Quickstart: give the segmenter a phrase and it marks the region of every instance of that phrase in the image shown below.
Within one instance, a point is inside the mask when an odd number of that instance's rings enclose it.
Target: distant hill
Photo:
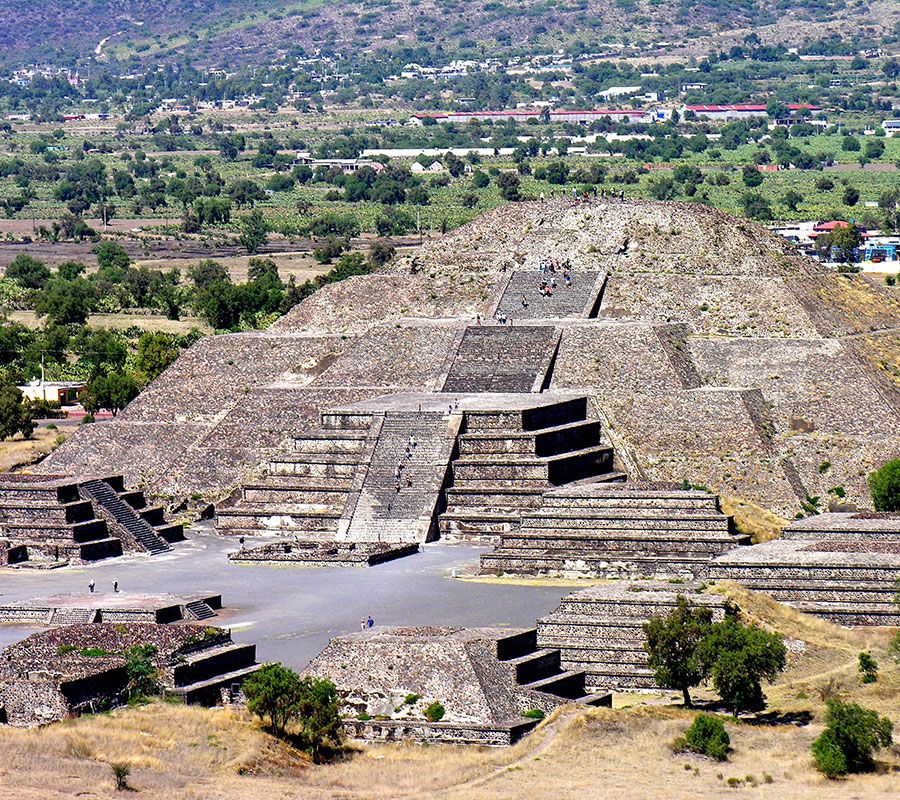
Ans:
[[[282,54],[319,48],[351,54],[373,47],[396,49],[421,46],[451,54],[463,52],[473,57],[562,47],[594,51],[605,42],[685,41],[684,53],[725,46],[756,30],[764,41],[795,41],[829,35],[868,32],[868,41],[881,30],[893,30],[899,12],[891,0],[864,0],[851,6],[843,0],[515,0],[304,0],[255,0],[251,4],[237,0],[47,0],[40,2],[0,0],[0,58],[8,65],[40,61],[57,63],[79,59],[98,58],[187,61],[204,65],[266,64]]]

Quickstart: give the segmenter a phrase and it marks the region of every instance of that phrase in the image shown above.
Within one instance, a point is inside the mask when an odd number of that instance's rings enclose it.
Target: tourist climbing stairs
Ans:
[[[346,538],[350,541],[423,542],[431,538],[434,520],[455,441],[451,418],[442,412],[388,411],[384,417],[351,519]]]
[[[80,485],[81,490],[92,500],[108,512],[118,525],[126,531],[138,545],[152,555],[168,551],[172,548],[145,519],[129,505],[121,499],[117,492],[104,480],[94,479],[85,482]]]

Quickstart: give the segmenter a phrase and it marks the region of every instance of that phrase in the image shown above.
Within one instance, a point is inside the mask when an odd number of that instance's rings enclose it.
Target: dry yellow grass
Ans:
[[[842,683],[847,696],[900,721],[900,670],[885,657],[889,632],[882,630],[849,630],[809,617],[733,585],[723,584],[716,588],[739,601],[748,617],[789,636],[792,651],[788,670],[775,686],[766,689],[771,709],[784,713],[813,713],[809,726],[727,723],[734,751],[726,764],[672,754],[668,744],[690,724],[690,711],[660,705],[660,696],[632,696],[627,710],[563,708],[514,748],[495,750],[433,746],[371,746],[331,766],[310,766],[302,756],[270,738],[247,716],[234,710],[207,710],[160,703],[98,717],[80,719],[38,730],[6,730],[0,738],[0,799],[45,800],[76,796],[115,798],[110,762],[120,761],[132,765],[131,785],[147,800],[281,800],[382,800],[434,798],[445,800],[520,800],[524,797],[569,800],[610,797],[619,800],[712,800],[732,791],[727,779],[739,779],[740,797],[786,800],[835,800],[897,797],[900,749],[880,754],[882,772],[839,782],[828,781],[813,770],[808,747],[820,731],[824,705],[817,690],[833,678]],[[856,672],[856,656],[868,648],[883,666],[878,683],[862,687]]]
[[[0,472],[5,472],[17,467],[31,464],[57,447],[59,438],[70,436],[71,430],[53,430],[41,425],[41,427],[36,428],[31,439],[23,439],[19,433],[14,439],[0,441]]]
[[[722,509],[725,513],[734,517],[735,523],[740,532],[751,535],[754,543],[767,541],[778,537],[782,529],[789,521],[741,497],[723,495],[720,499]]]

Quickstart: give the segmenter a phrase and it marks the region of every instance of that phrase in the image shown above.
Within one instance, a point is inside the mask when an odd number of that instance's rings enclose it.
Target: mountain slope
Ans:
[[[39,4],[0,0],[0,46],[7,64],[80,58],[99,58],[164,57],[204,64],[268,63],[276,55],[301,49],[336,49],[351,55],[369,47],[426,47],[452,53],[461,49],[471,56],[567,46],[590,50],[624,37],[630,41],[687,40],[700,46],[710,36],[708,46],[722,46],[731,33],[760,29],[765,40],[804,38],[839,31],[850,35],[865,25],[869,31],[888,30],[897,20],[897,5],[880,1],[856,3],[851,10],[842,0],[535,0],[449,0],[343,0],[327,3],[322,0],[257,0],[250,6],[237,0],[52,0]]]

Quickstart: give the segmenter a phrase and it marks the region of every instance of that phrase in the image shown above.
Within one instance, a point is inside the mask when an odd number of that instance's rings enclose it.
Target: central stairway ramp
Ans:
[[[500,535],[517,528],[523,516],[542,505],[544,492],[558,485],[584,480],[605,482],[622,480],[624,476],[614,470],[614,450],[602,441],[601,425],[598,420],[588,418],[588,399],[583,397],[548,399],[525,408],[466,410],[458,440],[458,456],[451,464],[451,485],[446,489],[447,507],[438,521],[442,538],[498,542]]]
[[[425,411],[385,411],[374,448],[352,511],[352,516],[345,535],[338,539],[353,542],[421,543],[432,539],[436,533],[435,520],[455,443],[459,419],[443,412]]]
[[[561,335],[557,328],[550,326],[489,325],[491,326],[467,326],[453,360],[442,390],[446,393],[524,393],[540,391],[549,381],[547,380]]]
[[[169,542],[161,536],[159,531],[136,510],[122,499],[117,491],[106,480],[92,479],[79,484],[80,490],[91,500],[107,512],[115,524],[125,531],[136,544],[152,555],[172,550]]]
[[[571,271],[568,285],[562,273],[541,273],[536,270],[516,270],[511,275],[493,316],[504,315],[513,321],[555,319],[570,317],[588,317],[596,306],[605,276],[603,272],[591,272]],[[549,296],[540,291],[541,281],[555,279],[557,286]],[[528,302],[523,306],[523,297]]]

